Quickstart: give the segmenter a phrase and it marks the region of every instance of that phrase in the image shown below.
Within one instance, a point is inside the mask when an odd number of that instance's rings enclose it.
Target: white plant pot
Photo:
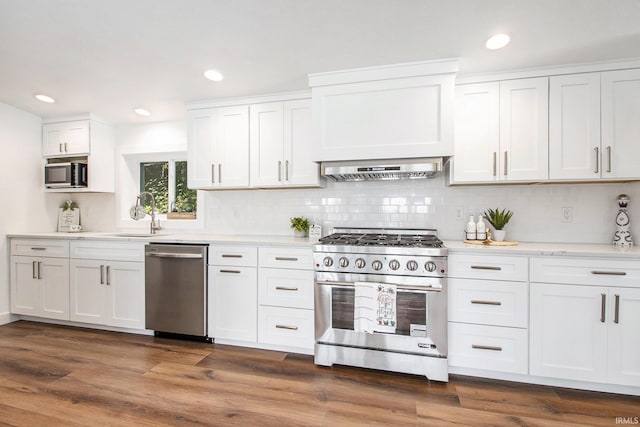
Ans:
[[[492,234],[492,240],[497,241],[504,241],[506,236],[506,230],[502,229],[503,230],[494,230]]]
[[[294,237],[298,238],[302,238],[306,237],[306,232],[304,230],[300,231],[294,229]]]

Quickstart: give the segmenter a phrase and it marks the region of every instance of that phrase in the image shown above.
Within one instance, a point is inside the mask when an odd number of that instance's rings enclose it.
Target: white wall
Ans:
[[[31,231],[36,224],[50,224],[51,218],[46,214],[49,207],[45,201],[43,190],[43,178],[41,150],[41,119],[34,115],[27,113],[0,102],[0,142],[3,147],[3,154],[0,160],[0,181],[2,185],[2,209],[0,209],[0,233],[2,237],[0,244],[0,257],[3,261],[0,265],[0,324],[8,319],[9,305],[9,283],[8,252],[6,234],[10,233]]]

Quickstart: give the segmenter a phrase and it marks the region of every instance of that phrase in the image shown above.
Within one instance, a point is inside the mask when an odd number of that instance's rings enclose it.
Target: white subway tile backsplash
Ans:
[[[322,225],[324,234],[329,234],[334,226],[435,228],[443,239],[460,240],[469,214],[477,215],[489,208],[508,208],[515,213],[508,227],[508,239],[513,240],[543,242],[609,243],[615,230],[616,195],[624,193],[631,197],[630,213],[632,224],[631,231],[640,230],[640,183],[521,185],[499,186],[445,187],[444,176],[431,179],[388,182],[328,183],[325,189],[262,190],[209,192],[205,194],[208,212],[217,212],[216,216],[207,214],[206,231],[213,233],[268,234],[290,234],[289,217],[306,216]],[[573,207],[573,223],[560,222],[560,207]],[[456,220],[456,207],[463,207],[463,220]]]

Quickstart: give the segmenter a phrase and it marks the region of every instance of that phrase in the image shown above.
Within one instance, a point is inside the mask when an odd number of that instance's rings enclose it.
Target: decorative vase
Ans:
[[[299,231],[296,229],[294,229],[294,237],[297,238],[302,238],[306,237],[306,232],[303,230]]]
[[[616,230],[613,241],[613,245],[619,247],[629,247],[633,246],[633,241],[632,236],[629,230],[630,226],[630,219],[627,211],[627,207],[631,199],[626,194],[622,194],[617,197],[617,201],[619,208],[616,218]]]
[[[506,236],[506,230],[502,229],[500,230],[494,230],[492,234],[492,240],[497,241],[504,241],[504,240]]]

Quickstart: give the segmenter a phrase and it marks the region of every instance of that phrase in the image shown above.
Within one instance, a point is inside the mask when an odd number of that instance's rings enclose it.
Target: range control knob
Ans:
[[[372,268],[377,271],[381,270],[383,266],[382,262],[378,260],[376,260],[372,262]]]
[[[412,260],[411,260],[407,262],[407,268],[409,271],[413,271],[417,270],[418,266],[418,264],[416,261]]]
[[[435,271],[437,267],[435,263],[433,261],[429,261],[425,263],[425,269],[430,272],[431,272]]]
[[[342,257],[339,259],[339,263],[340,267],[347,267],[349,265],[349,261],[346,257]]]
[[[366,264],[366,261],[364,260],[365,259],[359,258],[355,260],[355,266],[360,269],[364,268]]]
[[[389,262],[389,266],[391,269],[392,270],[398,270],[400,266],[400,262],[394,259]]]
[[[323,263],[325,267],[331,267],[333,264],[333,259],[330,257],[328,256],[323,259]]]

